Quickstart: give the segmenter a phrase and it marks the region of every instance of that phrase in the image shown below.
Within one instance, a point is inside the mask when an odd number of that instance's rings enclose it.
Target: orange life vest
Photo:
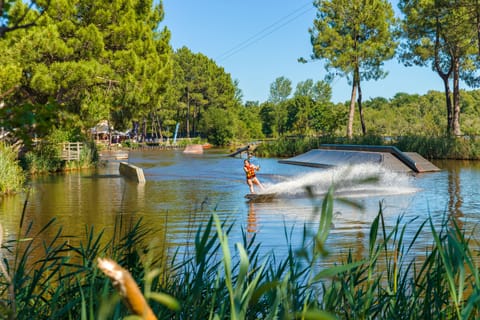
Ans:
[[[255,177],[255,170],[254,166],[250,165],[246,166],[245,165],[246,171],[246,177],[247,179],[251,179]]]

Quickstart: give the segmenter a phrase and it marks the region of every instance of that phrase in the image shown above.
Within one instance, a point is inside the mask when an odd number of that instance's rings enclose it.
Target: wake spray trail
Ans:
[[[383,195],[411,193],[418,191],[418,189],[413,187],[411,182],[412,177],[408,175],[391,171],[379,166],[376,164],[359,164],[361,165],[344,166],[340,166],[327,169],[320,169],[317,171],[292,177],[290,179],[275,184],[267,185],[263,193],[274,193],[289,196],[304,194],[307,187],[311,187],[315,194],[323,194],[327,192],[330,186],[334,185],[336,193],[339,193],[345,196],[357,196]]]

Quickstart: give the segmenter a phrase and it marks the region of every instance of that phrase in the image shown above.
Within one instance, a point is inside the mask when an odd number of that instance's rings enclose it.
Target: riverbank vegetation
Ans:
[[[382,207],[371,224],[367,252],[362,258],[346,252],[343,260],[332,266],[320,268],[322,257],[329,254],[328,240],[333,214],[333,188],[321,202],[312,198],[313,216],[319,226],[315,231],[305,228],[301,247],[286,246],[284,258],[275,257],[274,253],[260,254],[260,245],[245,235],[240,243],[229,243],[228,234],[234,223],[219,220],[213,212],[210,222],[197,230],[192,249],[179,255],[166,251],[161,242],[152,247],[152,231],[140,221],[131,225],[120,219],[115,225],[115,236],[111,238],[93,228],[86,227],[85,241],[63,235],[61,230],[53,231],[53,221],[39,229],[32,224],[21,226],[22,234],[15,239],[3,240],[1,245],[0,278],[0,319],[17,319],[106,319],[126,317],[129,312],[107,277],[100,272],[97,265],[97,258],[109,257],[129,272],[138,284],[158,319],[333,319],[337,318],[416,319],[476,319],[479,315],[480,277],[478,273],[478,258],[472,248],[476,238],[463,232],[453,219],[446,217],[440,227],[435,227],[429,218],[423,222],[412,238],[404,236],[410,222],[399,217],[393,226],[384,225]],[[423,232],[432,233],[432,242],[423,256],[412,256],[410,252]],[[48,238],[48,245],[41,244]]]
[[[18,192],[23,190],[23,184],[26,178],[24,173],[17,159],[17,153],[12,146],[7,145],[0,141],[0,194],[6,194]]]
[[[52,173],[74,169],[93,168],[98,162],[99,158],[97,145],[77,131],[69,131],[56,129],[52,129],[47,138],[38,141],[27,149],[27,152],[21,156],[22,163],[25,170],[29,174],[33,174]],[[67,141],[71,143],[79,143],[79,155],[70,159],[66,159],[62,157],[63,148],[68,145]]]
[[[285,138],[274,140],[259,144],[255,151],[255,155],[263,157],[292,157],[320,147],[323,144],[344,144],[386,146],[394,146],[405,152],[416,152],[428,159],[443,159],[466,160],[480,160],[480,138],[476,136],[465,136],[459,137],[449,136],[445,137],[425,136],[413,136],[385,137],[372,135],[370,136],[357,136],[351,139],[347,139],[342,137],[327,136],[321,137]]]

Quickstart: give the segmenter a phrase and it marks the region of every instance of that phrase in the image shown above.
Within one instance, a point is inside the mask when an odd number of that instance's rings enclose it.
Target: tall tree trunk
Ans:
[[[355,109],[356,88],[356,84],[355,81],[353,81],[351,95],[350,105],[348,122],[347,127],[347,136],[350,140],[353,136],[353,125]]]
[[[363,137],[364,136],[366,135],[366,128],[363,114],[362,103],[362,94],[360,82],[360,80],[358,77],[358,85],[357,83],[358,89],[358,102],[359,114],[361,125]]]
[[[142,124],[142,142],[145,142],[146,141],[147,131],[147,121],[145,117],[143,117]]]
[[[476,29],[477,33],[477,40],[478,54],[480,57],[480,5],[478,0],[476,0],[474,4],[475,8]]]
[[[448,79],[449,78],[444,75],[439,73],[442,80],[444,84],[444,90],[446,103],[447,115],[447,134],[451,134],[452,133],[453,123],[453,111],[451,97],[451,92]]]
[[[439,75],[444,83],[446,104],[447,112],[447,133],[448,135],[452,134],[453,130],[453,111],[451,97],[451,93],[449,83],[449,78],[452,73],[454,61],[452,56],[450,56],[450,65],[448,71],[444,72],[440,63],[440,34],[439,32],[440,28],[440,24],[437,17],[436,37],[435,40],[435,51],[434,66],[436,71]]]
[[[197,132],[198,118],[198,108],[199,108],[197,104],[196,103],[193,109],[192,126],[192,130],[194,138],[195,137],[197,136]]]
[[[190,100],[189,93],[189,89],[187,86],[187,104],[186,121],[186,137],[189,138],[190,138],[190,120],[189,122],[190,116]]]
[[[161,122],[159,118],[158,114],[155,114],[156,119],[158,127],[160,140],[163,141],[163,135]]]
[[[460,97],[459,74],[459,62],[456,58],[454,62],[453,77],[453,104],[452,111],[453,109],[452,116],[452,131],[455,136],[461,135],[460,120]]]

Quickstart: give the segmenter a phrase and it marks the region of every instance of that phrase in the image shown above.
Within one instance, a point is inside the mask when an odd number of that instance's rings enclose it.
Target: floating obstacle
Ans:
[[[440,171],[440,169],[417,153],[411,152],[403,152],[393,146],[346,145],[328,144],[324,144],[318,149],[314,149],[298,156],[278,161],[281,163],[314,167],[330,167],[342,165],[351,165],[367,163],[375,163],[397,172],[412,172],[419,173]]]
[[[125,162],[121,162],[119,166],[119,170],[120,174],[128,179],[135,181],[140,184],[144,184],[146,182],[144,174],[143,169],[131,164]]]
[[[187,145],[184,150],[183,153],[190,154],[203,154],[203,145],[199,144],[190,144],[192,145]]]

